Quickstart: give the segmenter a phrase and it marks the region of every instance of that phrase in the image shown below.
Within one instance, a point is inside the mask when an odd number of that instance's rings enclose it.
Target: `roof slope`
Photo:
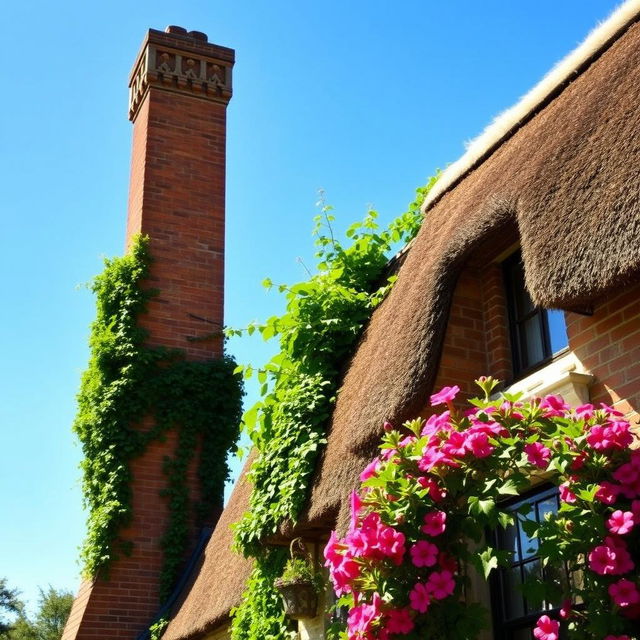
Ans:
[[[421,411],[435,378],[442,340],[456,279],[465,258],[492,231],[515,221],[520,233],[528,287],[535,302],[547,307],[576,308],[615,288],[640,270],[640,26],[635,23],[557,96],[454,187],[433,203],[387,300],[376,310],[348,371],[335,408],[328,443],[316,475],[306,522],[311,525],[342,511],[340,522],[347,522],[348,494],[355,487],[359,472],[374,453],[384,419],[399,422]]]

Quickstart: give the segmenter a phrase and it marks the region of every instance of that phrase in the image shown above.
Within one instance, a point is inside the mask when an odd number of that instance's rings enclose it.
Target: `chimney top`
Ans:
[[[165,28],[165,33],[177,35],[186,36],[193,39],[204,43],[208,42],[208,37],[206,33],[198,31],[188,31],[183,27],[175,25],[170,25]]]
[[[234,51],[208,42],[207,34],[199,31],[188,31],[184,28],[176,25],[170,25],[163,31],[150,29],[139,53],[129,79],[130,94],[129,115],[130,120],[135,120],[138,109],[150,87],[165,91],[175,92],[217,102],[228,103],[232,93],[231,73],[234,62]]]

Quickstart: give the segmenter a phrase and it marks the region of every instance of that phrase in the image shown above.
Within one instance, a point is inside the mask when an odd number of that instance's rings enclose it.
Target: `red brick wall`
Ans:
[[[478,390],[472,380],[481,375],[490,375],[508,382],[511,377],[511,358],[505,297],[500,264],[490,264],[480,269],[475,264],[463,269],[454,293],[434,390],[455,384],[461,387],[461,399],[477,394]],[[640,412],[640,284],[626,288],[597,302],[592,317],[569,312],[565,313],[570,348],[578,358],[586,370],[595,376],[595,381],[590,390],[592,402],[611,404],[624,413],[633,421],[638,419]]]
[[[220,330],[223,322],[226,106],[153,88],[139,111],[134,128],[130,195],[127,234],[128,242],[135,232],[150,235],[153,262],[149,284],[161,291],[151,302],[143,324],[150,332],[150,343],[185,349],[192,359],[207,359],[221,354],[222,338],[192,342],[186,338],[203,337]]]
[[[486,329],[483,314],[484,306],[482,280],[481,275],[475,270],[465,269],[460,276],[453,297],[436,380],[434,389],[437,390],[444,386],[458,385],[464,397],[476,396],[476,387],[472,380],[487,373]]]
[[[221,331],[223,319],[225,167],[226,104],[151,86],[136,115],[133,132],[130,193],[127,226],[127,247],[135,233],[148,234],[153,261],[147,285],[160,291],[151,301],[141,323],[149,332],[149,345],[183,349],[190,360],[208,360],[222,355]],[[132,522],[121,536],[134,544],[132,554],[111,564],[108,578],[83,583],[64,634],[65,640],[134,638],[148,627],[159,608],[159,579],[163,563],[160,541],[167,525],[168,507],[161,493],[167,482],[162,470],[163,459],[174,452],[176,433],[169,433],[164,441],[150,444],[144,454],[132,462]],[[186,478],[193,499],[199,498],[195,461]],[[196,541],[198,524],[192,521],[192,542]],[[219,512],[211,515],[210,525],[217,519]],[[150,422],[146,419],[140,428],[149,428]]]
[[[638,419],[640,412],[640,285],[635,285],[599,301],[592,316],[586,316],[570,313],[566,314],[570,346],[585,368],[595,376],[595,381],[591,388],[591,399],[593,403],[603,402],[612,405],[634,421]]]

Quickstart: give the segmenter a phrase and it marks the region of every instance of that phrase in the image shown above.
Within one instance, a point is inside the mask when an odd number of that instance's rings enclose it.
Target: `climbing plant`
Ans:
[[[418,231],[422,217],[419,207],[438,176],[419,189],[407,212],[393,220],[387,228],[380,228],[375,211],[370,210],[362,221],[352,224],[346,231],[346,241],[342,242],[335,237],[333,209],[321,199],[313,230],[317,261],[315,273],[309,272],[308,280],[291,285],[276,285],[268,278],[263,283],[267,290],[275,287],[286,296],[286,312],[263,323],[255,323],[242,330],[227,330],[230,335],[259,332],[265,340],[278,339],[281,351],[266,364],[257,370],[247,365],[238,368],[247,378],[256,375],[260,384],[261,399],[243,415],[243,426],[250,437],[257,456],[250,469],[252,488],[249,509],[235,527],[235,540],[242,552],[257,558],[258,562],[240,607],[236,609],[233,624],[234,640],[256,640],[263,637],[242,621],[260,616],[282,630],[270,637],[285,638],[286,628],[281,625],[282,606],[276,597],[258,606],[254,594],[256,584],[265,584],[263,539],[275,533],[283,522],[296,520],[306,499],[308,485],[318,453],[325,441],[325,429],[332,410],[342,370],[374,308],[382,301],[395,279],[389,268],[389,255],[392,249],[411,240]]]
[[[131,461],[144,453],[149,443],[164,438],[171,429],[177,431],[174,454],[165,458],[163,467],[166,483],[163,493],[168,504],[169,522],[161,541],[164,557],[160,593],[161,600],[168,596],[185,553],[189,523],[195,513],[200,518],[218,506],[228,474],[226,454],[237,440],[243,392],[241,378],[233,373],[237,364],[228,356],[204,362],[186,361],[182,350],[146,346],[147,333],[138,322],[148,300],[158,292],[143,286],[151,261],[148,238],[138,236],[126,256],[105,260],[105,270],[95,278],[91,287],[96,297],[97,315],[91,327],[89,365],[82,377],[77,414],[73,427],[81,442],[84,455],[82,463],[84,503],[88,510],[88,530],[81,552],[85,575],[108,574],[109,564],[121,553],[130,553],[132,543],[119,533],[131,520]],[[185,474],[199,448],[200,501],[191,503]]]

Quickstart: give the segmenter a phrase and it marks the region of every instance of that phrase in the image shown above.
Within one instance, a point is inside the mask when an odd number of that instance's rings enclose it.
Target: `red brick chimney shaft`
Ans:
[[[159,290],[141,321],[149,333],[149,344],[183,349],[190,360],[205,360],[221,356],[223,343],[219,334],[223,321],[225,167],[226,107],[231,96],[231,75],[235,51],[208,43],[206,34],[169,26],[166,33],[150,29],[131,72],[129,117],[134,122],[130,189],[126,237],[128,246],[135,233],[148,234],[153,261],[148,285]],[[134,542],[131,556],[119,558],[110,568],[109,578],[82,583],[63,636],[64,640],[134,639],[151,624],[160,604],[158,590],[163,558],[159,543],[167,522],[167,506],[160,493],[166,482],[162,469],[163,457],[174,452],[175,434],[169,433],[165,441],[152,443],[142,456],[132,461],[133,519],[124,536]],[[197,496],[198,484],[195,467],[187,478],[193,496]]]
[[[226,106],[231,96],[231,71],[234,59],[233,50],[206,43],[206,35],[170,27],[172,34],[150,30],[131,74],[130,118],[134,124],[131,175],[127,231],[127,243],[136,232],[150,235],[153,260],[150,284],[159,289],[160,295],[150,303],[148,316],[142,321],[150,333],[150,343],[183,349],[194,359],[205,359],[221,354],[221,338],[205,340],[201,338],[220,331],[223,319]]]

